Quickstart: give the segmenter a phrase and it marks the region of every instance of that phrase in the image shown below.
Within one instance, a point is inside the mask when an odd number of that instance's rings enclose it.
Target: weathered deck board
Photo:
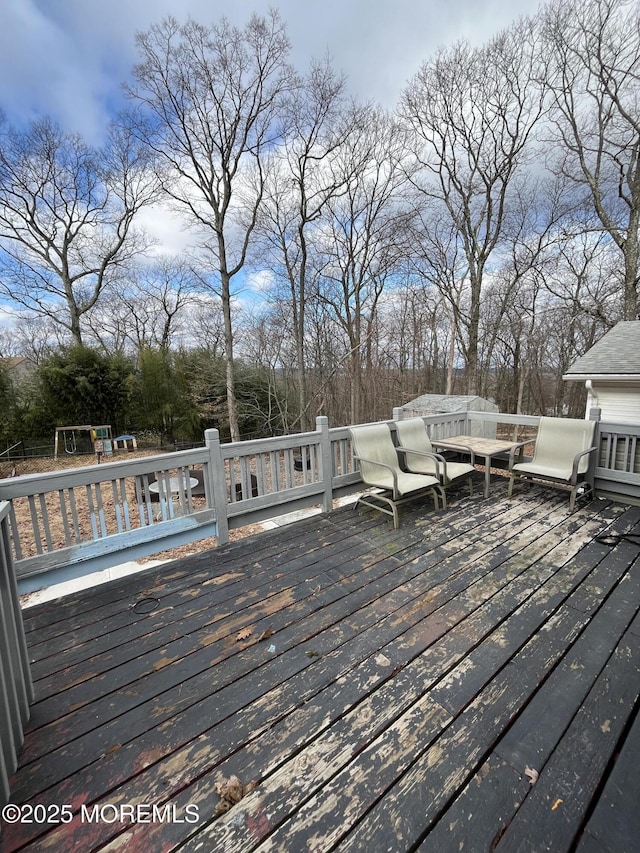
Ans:
[[[597,502],[569,514],[565,494],[534,488],[507,502],[500,481],[488,500],[455,495],[447,513],[413,505],[403,508],[398,532],[378,514],[348,509],[189,558],[25,612],[37,699],[13,789],[14,802],[74,804],[74,822],[63,826],[3,825],[1,851],[66,849],[142,851],[358,850],[536,850],[554,838],[554,850],[568,850],[583,836],[584,850],[609,850],[602,829],[609,813],[596,804],[601,792],[608,809],[638,758],[638,698],[640,575],[637,546],[623,539],[613,547],[593,540],[603,530],[620,534],[640,529],[640,511]],[[200,822],[142,823],[82,822],[81,804],[169,804],[182,816],[189,803],[199,808]],[[234,774],[259,784],[224,816],[215,819],[217,778]],[[152,598],[150,613],[137,613],[130,605]],[[631,838],[636,818],[630,815],[619,839]],[[524,768],[540,772],[532,786]]]
[[[579,853],[595,852],[604,853],[617,853],[636,850],[640,836],[640,775],[637,770],[640,757],[640,717],[636,714],[627,736],[623,741],[620,753],[617,757],[606,782],[604,790],[586,827],[585,832],[577,849]],[[637,616],[629,632],[631,636],[635,635],[636,643],[640,635],[640,621]]]

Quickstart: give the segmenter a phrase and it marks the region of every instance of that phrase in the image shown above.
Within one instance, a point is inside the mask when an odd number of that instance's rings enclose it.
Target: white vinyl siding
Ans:
[[[597,396],[597,400],[593,398],[591,392],[588,396],[586,414],[588,418],[589,409],[593,406],[598,406],[601,410],[601,421],[612,423],[627,423],[640,424],[640,381],[634,382],[607,383],[593,380],[593,392]]]

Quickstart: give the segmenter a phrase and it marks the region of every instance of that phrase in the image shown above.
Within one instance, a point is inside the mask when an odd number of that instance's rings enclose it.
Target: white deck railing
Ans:
[[[313,432],[221,445],[217,430],[207,430],[203,448],[59,471],[0,480],[0,501],[7,501],[11,553],[21,593],[213,536],[218,544],[228,541],[229,530],[316,504],[329,513],[336,497],[358,488],[361,479],[352,457],[348,427],[330,429],[326,418],[319,417]],[[600,423],[599,428],[600,455],[595,468],[595,489],[626,501],[640,497],[640,427]],[[431,438],[443,438],[465,433],[494,434],[499,424],[501,434],[520,439],[524,430],[535,430],[539,417],[480,412],[461,412],[424,417]],[[392,413],[395,420],[403,415],[399,408]]]
[[[9,800],[9,779],[16,770],[18,752],[23,742],[23,727],[29,718],[29,704],[34,699],[27,651],[15,577],[12,561],[10,537],[8,522],[11,505],[6,502],[0,502],[0,714],[0,804],[4,805]]]
[[[111,462],[50,473],[27,475],[0,480],[0,500],[8,500],[12,554],[21,593],[87,574],[197,540],[215,537],[219,544],[228,541],[229,530],[315,504],[330,512],[335,497],[357,487],[361,479],[352,458],[348,427],[329,429],[327,418],[318,417],[315,431],[267,439],[220,444],[217,429],[205,432],[205,447],[162,455]],[[430,430],[439,437],[458,434],[466,422],[464,413],[426,418]]]
[[[599,450],[594,474],[596,492],[601,496],[637,504],[640,500],[640,425],[606,423],[601,421],[598,432]]]

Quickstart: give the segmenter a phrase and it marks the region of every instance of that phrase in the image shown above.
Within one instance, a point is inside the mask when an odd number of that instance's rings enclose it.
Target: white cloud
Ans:
[[[275,283],[275,276],[270,270],[261,270],[247,275],[246,286],[255,293],[260,294],[266,294],[271,290]]]
[[[148,252],[151,257],[167,256],[181,256],[194,251],[194,236],[191,230],[186,226],[187,218],[161,204],[156,205],[142,209],[136,218],[136,225],[145,231],[147,235],[155,241],[153,248]]]

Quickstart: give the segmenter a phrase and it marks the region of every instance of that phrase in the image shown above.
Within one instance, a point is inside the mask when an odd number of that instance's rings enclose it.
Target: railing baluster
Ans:
[[[72,485],[68,490],[69,504],[71,509],[73,529],[76,543],[80,543],[82,540],[82,536],[80,527],[75,495],[75,490]]]
[[[275,451],[270,451],[268,455],[269,461],[269,470],[271,482],[271,488],[268,493],[280,492],[280,487],[281,481],[279,459],[280,461],[280,453]]]
[[[160,512],[162,521],[166,521],[173,517],[173,509],[172,498],[169,481],[169,472],[165,470],[158,476]]]
[[[111,490],[113,499],[117,533],[123,533],[125,529],[125,525],[123,523],[122,511],[119,498],[118,489],[118,481],[114,480],[111,480]]]
[[[40,509],[40,513],[47,551],[51,552],[53,549],[53,544],[51,534],[48,509],[45,494],[40,494],[39,497]]]
[[[58,497],[61,517],[63,526],[65,541],[66,546],[71,545],[72,541],[71,536],[71,532],[67,515],[67,510],[65,498],[64,489],[58,489]]]
[[[148,474],[143,474],[136,477],[134,481],[134,485],[136,505],[138,509],[138,519],[141,527],[145,527],[150,524],[151,514],[151,506],[148,488]]]
[[[37,554],[42,554],[43,552],[41,535],[40,534],[40,528],[36,510],[35,495],[28,495],[28,500],[35,546]]]
[[[99,537],[96,516],[92,492],[92,484],[87,484],[85,489],[87,502],[89,511],[89,515],[92,533],[92,538],[96,541]]]
[[[183,467],[184,479],[184,508],[185,514],[191,514],[194,509],[191,482],[190,484],[191,477],[189,469]]]
[[[187,490],[189,489],[189,478],[187,472],[184,467],[180,467],[177,471],[176,475],[178,482],[179,488],[177,495],[177,499],[180,515],[187,515],[189,511]]]
[[[100,533],[101,537],[108,535],[102,498],[102,484],[99,482],[95,484],[96,501],[98,514],[98,519],[100,526]]]
[[[284,451],[285,475],[285,489],[292,488],[295,483],[295,470],[293,454],[293,448],[288,448]]]
[[[262,495],[267,493],[267,479],[265,461],[266,454],[261,453],[256,455],[256,469],[257,487],[258,495]]]

